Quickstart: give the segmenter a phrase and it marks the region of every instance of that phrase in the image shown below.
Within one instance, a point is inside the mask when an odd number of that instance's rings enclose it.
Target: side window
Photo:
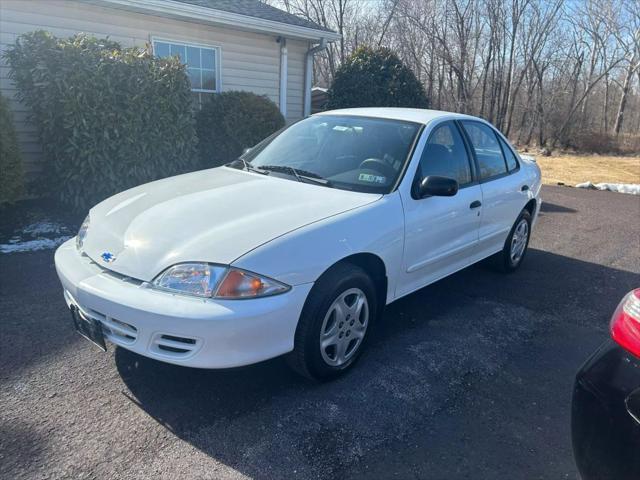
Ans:
[[[489,126],[479,122],[463,120],[462,123],[469,137],[475,152],[478,162],[480,171],[479,174],[481,180],[507,173],[507,168],[497,136]]]
[[[502,147],[507,164],[509,172],[515,171],[518,167],[518,162],[513,151],[509,146],[502,138],[498,136],[499,141]]]
[[[472,179],[469,160],[462,137],[456,126],[451,122],[446,122],[436,127],[430,135],[421,157],[420,161],[419,172],[423,178],[430,175],[436,175],[456,179],[461,186],[470,183]]]

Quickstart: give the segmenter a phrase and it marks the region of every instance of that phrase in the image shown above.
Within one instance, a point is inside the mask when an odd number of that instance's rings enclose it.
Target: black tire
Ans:
[[[504,244],[502,252],[498,253],[496,257],[496,263],[499,270],[505,273],[511,273],[517,270],[523,262],[526,255],[531,234],[531,216],[528,210],[524,209],[520,214],[514,223]],[[512,256],[512,242],[517,229],[523,221],[526,222],[527,235],[522,254],[518,256],[515,260]]]
[[[341,375],[351,367],[356,362],[366,345],[366,341],[371,335],[371,327],[377,317],[379,307],[374,283],[368,274],[358,266],[347,263],[336,265],[323,274],[314,285],[305,303],[295,334],[294,349],[287,357],[287,361],[290,367],[298,373],[308,378],[319,380],[326,380]],[[323,357],[320,344],[320,337],[325,317],[329,312],[330,307],[346,292],[358,290],[365,294],[368,307],[368,316],[363,336],[359,342],[354,343],[354,350],[346,362],[336,367],[328,364]],[[340,333],[347,334],[346,330]]]

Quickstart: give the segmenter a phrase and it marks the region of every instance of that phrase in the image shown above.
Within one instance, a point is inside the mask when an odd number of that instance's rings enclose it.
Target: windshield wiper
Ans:
[[[234,168],[240,167],[245,170],[265,175],[269,175],[269,172],[263,169],[252,166],[251,164],[242,158],[237,159],[225,165]]]
[[[289,166],[275,165],[264,165],[259,168],[265,171],[271,171],[288,174],[296,177],[298,181],[317,184],[331,187],[331,182],[320,175],[316,173],[300,169],[297,169]]]

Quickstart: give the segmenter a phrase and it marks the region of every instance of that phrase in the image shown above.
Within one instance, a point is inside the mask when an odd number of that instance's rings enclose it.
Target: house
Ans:
[[[109,38],[126,46],[151,46],[156,55],[179,55],[187,65],[194,95],[198,101],[222,91],[244,90],[268,96],[278,107],[289,123],[311,113],[312,56],[340,36],[316,24],[255,0],[0,0],[0,51],[4,51],[21,34],[36,30],[46,30],[59,37],[66,37],[82,32]],[[8,67],[0,62],[0,92],[10,99],[27,173],[37,171],[42,153],[35,128],[27,120],[26,108],[14,99],[15,88],[8,76]]]

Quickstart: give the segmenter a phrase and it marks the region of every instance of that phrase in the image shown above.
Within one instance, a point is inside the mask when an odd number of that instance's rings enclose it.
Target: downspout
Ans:
[[[304,87],[304,93],[303,116],[306,117],[310,115],[311,111],[311,95],[313,71],[313,60],[314,54],[327,48],[327,42],[325,38],[322,38],[320,44],[308,50],[306,54],[305,72],[304,79],[305,82]]]
[[[288,55],[286,43],[286,38],[282,37],[279,37],[280,49],[280,76],[279,99],[279,107],[281,113],[286,120],[287,111],[287,87]]]

